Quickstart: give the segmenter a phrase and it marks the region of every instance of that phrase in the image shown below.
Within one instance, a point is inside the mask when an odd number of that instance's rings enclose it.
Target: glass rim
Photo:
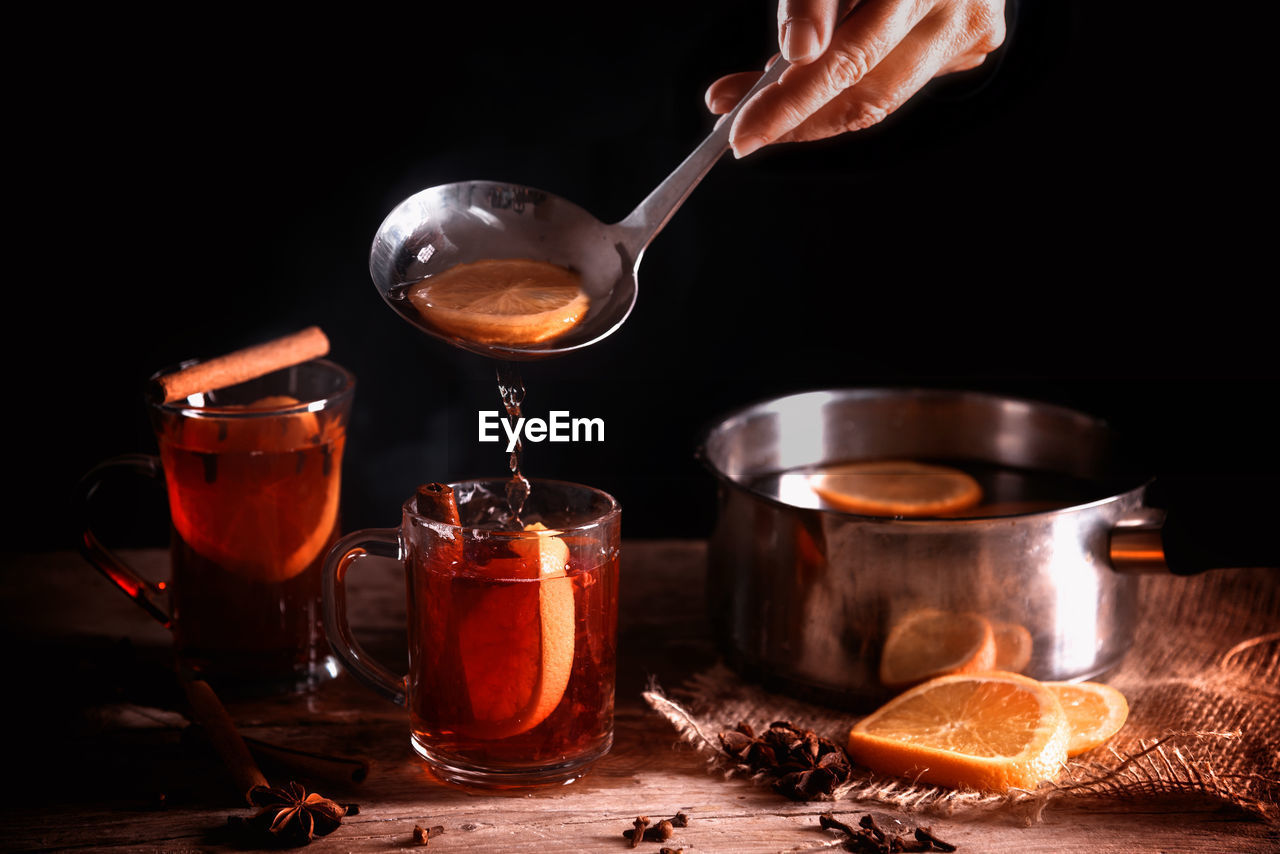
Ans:
[[[292,415],[328,409],[353,395],[357,379],[350,370],[331,360],[321,357],[278,369],[255,379],[260,379],[292,369],[311,365],[325,368],[338,375],[342,381],[340,387],[331,394],[300,401],[296,404],[255,409],[210,405],[196,405],[189,403],[187,398],[166,403],[158,399],[153,390],[159,377],[207,361],[203,359],[190,359],[158,369],[148,379],[145,395],[147,406],[167,413],[200,418],[248,419]]]
[[[415,496],[410,496],[402,505],[402,512],[416,525],[452,535],[457,534],[464,537],[477,534],[490,539],[522,540],[570,534],[582,534],[615,522],[621,515],[621,505],[615,497],[600,489],[570,481],[542,478],[528,478],[529,484],[567,487],[593,493],[606,499],[608,506],[606,510],[581,524],[558,526],[544,530],[503,530],[472,525],[455,525],[423,516],[414,509]],[[510,478],[489,477],[451,481],[446,484],[455,489],[461,486],[481,483],[506,484]]]

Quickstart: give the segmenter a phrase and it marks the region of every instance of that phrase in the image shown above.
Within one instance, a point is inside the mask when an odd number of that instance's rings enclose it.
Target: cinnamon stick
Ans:
[[[267,765],[280,765],[299,777],[346,783],[361,783],[368,777],[371,763],[366,759],[334,755],[286,747],[245,736],[244,740],[249,749]]]
[[[268,786],[267,780],[256,763],[226,710],[208,683],[202,680],[183,677],[182,682],[186,697],[192,709],[192,718],[202,725],[248,804],[254,804],[248,794],[257,786]]]
[[[418,514],[433,521],[460,527],[460,518],[454,490],[446,484],[433,482],[419,486],[416,494],[415,507]]]
[[[319,327],[313,326],[292,334],[230,353],[160,377],[155,381],[156,393],[166,404],[195,393],[215,390],[260,377],[280,369],[327,355],[329,348],[328,339]]]
[[[457,532],[443,532],[423,525],[420,539],[416,532],[411,541],[416,544],[409,554],[414,569],[409,575],[410,591],[414,587],[416,578],[433,569],[449,573],[465,571],[463,537]],[[417,515],[435,523],[460,527],[460,516],[454,489],[445,483],[432,482],[419,486],[414,497],[413,507]],[[459,631],[446,631],[438,667],[441,673],[466,673]],[[468,690],[449,692],[440,699],[446,720],[472,720],[474,715]],[[409,637],[430,638],[432,630],[428,608],[410,608]]]

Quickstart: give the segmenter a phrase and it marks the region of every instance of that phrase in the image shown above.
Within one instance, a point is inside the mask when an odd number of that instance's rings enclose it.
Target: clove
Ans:
[[[632,848],[637,847],[640,841],[664,842],[670,839],[674,834],[674,829],[688,827],[689,817],[683,811],[678,813],[669,819],[663,819],[651,826],[648,816],[637,817],[634,828],[623,832],[624,838],[630,840]]]
[[[828,812],[820,815],[819,820],[820,826],[824,829],[835,829],[843,832],[850,836],[858,835],[859,831],[856,830],[849,825],[839,820],[831,813]]]
[[[882,843],[886,841],[886,834],[876,823],[873,817],[869,814],[862,817],[859,821],[859,825],[866,830],[878,841]]]
[[[424,828],[419,825],[415,825],[413,830],[412,839],[413,843],[417,845],[428,845],[430,839],[444,833],[444,827],[440,825],[433,826],[429,828]]]
[[[640,816],[635,819],[633,830],[623,834],[629,837],[631,842],[630,848],[636,848],[644,837],[645,832],[650,823],[648,816]]]
[[[957,847],[936,837],[928,827],[916,827],[913,839],[887,831],[879,826],[871,815],[864,815],[859,821],[859,826],[855,828],[836,818],[831,812],[819,815],[819,824],[824,829],[838,830],[847,836],[843,848],[856,854],[893,854],[897,852],[926,852],[933,851],[954,852]]]
[[[916,827],[914,834],[916,839],[929,845],[936,850],[944,852],[953,852],[957,850],[955,845],[944,841],[935,836],[930,827]]]

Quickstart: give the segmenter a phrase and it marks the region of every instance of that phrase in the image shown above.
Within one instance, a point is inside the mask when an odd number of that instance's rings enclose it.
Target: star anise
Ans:
[[[294,781],[282,787],[256,786],[249,793],[250,801],[261,809],[256,815],[244,822],[247,827],[271,841],[282,846],[306,845],[315,837],[329,834],[338,827],[351,809],[313,792],[308,794],[303,786]]]
[[[776,721],[759,737],[746,722],[739,723],[736,729],[718,734],[723,748],[740,766],[772,779],[775,790],[795,800],[830,800],[839,786],[848,781],[852,773],[851,764],[843,748],[810,730],[799,728],[787,721]]]

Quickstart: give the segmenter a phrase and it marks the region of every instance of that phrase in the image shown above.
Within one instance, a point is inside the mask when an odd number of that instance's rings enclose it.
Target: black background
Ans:
[[[156,368],[188,357],[211,356],[318,323],[359,383],[345,466],[344,528],[396,524],[398,505],[417,483],[503,472],[502,450],[475,441],[476,410],[498,408],[493,364],[421,335],[382,304],[367,274],[368,247],[381,220],[402,198],[430,185],[475,178],[530,184],[570,198],[608,222],[623,217],[711,128],[702,92],[720,74],[758,67],[777,46],[772,3],[656,2],[618,8],[496,3],[464,9],[367,7],[270,19],[209,9],[168,19],[98,11],[29,34],[46,58],[15,78],[10,214],[15,219],[5,357],[16,389],[10,400],[10,549],[37,549],[74,543],[65,502],[78,476],[114,453],[155,449],[140,399],[143,381]],[[780,146],[718,164],[644,255],[637,309],[619,333],[588,351],[524,367],[529,416],[560,408],[607,422],[604,445],[529,445],[526,472],[598,484],[622,499],[626,536],[704,536],[714,513],[714,484],[693,459],[700,432],[724,412],[775,395],[828,386],[901,385],[975,388],[1064,403],[1113,421],[1143,469],[1160,475],[1210,474],[1231,480],[1277,475],[1274,273],[1260,264],[1270,236],[1258,204],[1275,196],[1251,97],[1253,51],[1224,46],[1204,23],[1165,6],[1156,20],[1103,3],[1022,2],[1005,48],[981,70],[938,81],[879,127],[820,143]],[[162,542],[164,525],[138,526],[154,498],[122,489],[111,503],[121,544]]]

